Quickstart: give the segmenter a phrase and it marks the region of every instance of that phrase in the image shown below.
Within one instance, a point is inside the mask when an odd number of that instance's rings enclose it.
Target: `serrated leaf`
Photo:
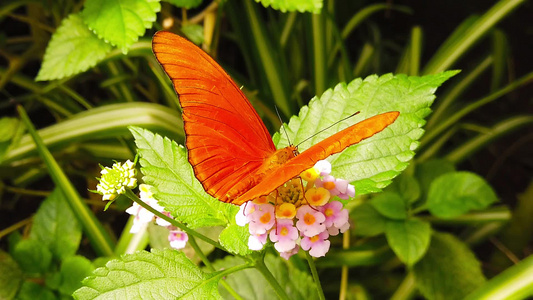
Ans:
[[[430,186],[427,203],[429,211],[434,215],[441,218],[453,218],[461,215],[471,210],[480,210],[486,208],[492,203],[497,201],[497,196],[487,182],[482,178],[474,173],[466,172],[454,172],[445,174],[437,178]]]
[[[75,291],[82,286],[82,280],[90,275],[94,271],[94,267],[90,261],[86,258],[82,256],[72,256],[64,259],[61,264],[60,271],[60,275],[61,281],[59,287],[59,291],[64,295],[70,296]]]
[[[156,19],[156,13],[160,11],[160,5],[159,0],[131,0],[127,1],[115,0],[93,0],[85,2],[84,10],[82,12],[82,16],[85,22],[99,37],[121,49],[123,53],[126,53],[132,44],[137,41],[140,36],[144,35],[146,28],[151,28],[152,24]]]
[[[219,236],[219,240],[222,246],[228,251],[233,254],[241,255],[242,256],[250,254],[252,251],[248,247],[248,239],[250,235],[249,230],[247,225],[243,227],[236,224],[231,224],[223,230]]]
[[[14,298],[22,282],[23,278],[23,274],[18,265],[9,254],[0,250],[0,270],[3,270],[0,273],[0,299],[5,299],[9,300]]]
[[[64,19],[53,35],[46,49],[41,68],[36,78],[37,81],[61,79],[73,75],[83,72],[94,66],[103,59],[112,47],[104,41],[100,39],[84,24],[82,18],[77,14],[72,14]]]
[[[48,288],[39,284],[29,281],[25,281],[22,285],[20,290],[17,296],[17,300],[33,300],[37,299],[42,300],[57,300],[57,298],[52,291]]]
[[[461,299],[481,285],[485,280],[480,264],[471,250],[462,242],[452,235],[448,234],[435,232],[432,237],[430,246],[426,254],[413,268],[418,288],[427,299]]]
[[[164,0],[164,1],[172,4],[176,6],[176,7],[190,9],[190,8],[194,8],[198,6],[202,3],[202,0]]]
[[[407,212],[408,207],[407,205],[407,201],[397,194],[390,192],[384,192],[371,199],[370,203],[380,214],[388,218],[395,220],[401,220],[406,219],[408,215]]]
[[[42,245],[46,246],[51,251],[55,258],[60,259],[69,256],[74,255],[78,248],[81,240],[82,233],[81,226],[66,200],[64,195],[59,189],[55,189],[45,200],[40,206],[34,218],[34,222],[30,234],[30,238],[34,239]]]
[[[410,266],[417,262],[426,252],[430,243],[431,232],[431,228],[429,223],[416,219],[408,219],[404,221],[396,221],[388,220],[386,227],[386,237],[389,244],[392,249],[401,261]]]
[[[429,107],[435,98],[434,93],[437,87],[457,73],[455,70],[421,77],[389,74],[378,77],[374,75],[361,80],[357,79],[347,84],[342,83],[326,91],[322,96],[313,98],[307,107],[302,108],[298,116],[292,117],[286,129],[291,142],[296,145],[318,132],[316,136],[300,145],[300,151],[304,151],[312,145],[351,125],[377,114],[392,111],[399,111],[400,115],[394,123],[381,132],[327,159],[332,163],[332,175],[349,181],[355,186],[357,195],[378,192],[390,183],[393,178],[406,168],[418,145],[418,140],[425,131],[421,128],[425,123],[424,117],[431,111]],[[275,138],[278,148],[288,146],[287,136],[278,134]],[[322,132],[320,130],[358,111],[361,113]]]
[[[152,252],[140,251],[133,254],[123,256],[119,259],[109,261],[104,268],[99,268],[94,271],[93,275],[83,281],[84,286],[76,291],[73,295],[76,299],[195,299],[220,299],[217,289],[219,277],[214,276],[218,273],[204,273],[181,252],[168,249],[162,250],[152,249]]]
[[[378,235],[384,232],[385,230],[387,219],[380,214],[370,203],[363,203],[355,208],[351,214],[351,218],[354,223],[354,231],[357,235],[366,236],[373,236]]]
[[[316,287],[312,279],[308,274],[301,271],[284,263],[283,259],[278,256],[270,255],[265,255],[265,264],[277,281],[287,293],[290,299],[317,299]],[[255,269],[245,269],[238,272],[230,274],[226,277],[226,282],[240,295],[246,299],[278,299],[277,295],[259,271]],[[214,266],[218,269],[227,269],[231,267],[244,264],[244,260],[238,257],[228,256],[225,259],[214,261]],[[224,299],[234,299],[222,286],[219,286],[219,290]]]
[[[292,11],[306,12],[310,12],[318,14],[321,10],[323,6],[323,0],[254,0],[261,3],[265,7],[271,7],[275,9],[283,12]]]
[[[37,241],[32,239],[27,239],[21,241],[17,243],[12,254],[13,257],[17,262],[21,268],[25,273],[33,275],[36,274],[42,274],[46,272],[50,266],[52,259],[52,253],[48,250],[46,246],[42,245]]]
[[[230,223],[231,216],[234,216],[239,207],[223,203],[208,195],[194,175],[192,168],[187,159],[185,148],[168,139],[154,134],[147,130],[131,126],[130,130],[135,138],[141,163],[144,182],[154,187],[154,194],[159,203],[179,221],[187,224],[192,228],[207,226],[225,225]]]

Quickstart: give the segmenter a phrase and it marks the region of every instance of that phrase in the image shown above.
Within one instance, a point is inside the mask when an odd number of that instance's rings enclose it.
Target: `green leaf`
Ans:
[[[36,240],[31,239],[27,239],[21,241],[16,245],[12,254],[14,258],[25,273],[33,275],[36,274],[42,274],[46,272],[50,266],[52,259],[52,254],[47,248],[47,247]]]
[[[202,2],[202,0],[164,0],[164,1],[172,4],[177,7],[181,8],[185,8],[188,9],[198,7]]]
[[[17,293],[23,279],[22,272],[17,264],[9,254],[0,250],[0,270],[2,270],[0,273],[0,299],[13,299]]]
[[[60,270],[61,280],[59,290],[62,294],[70,296],[78,289],[82,287],[82,280],[90,275],[95,269],[91,262],[86,258],[82,256],[72,256],[67,258],[62,261]]]
[[[354,223],[354,231],[357,235],[366,236],[373,236],[378,235],[384,232],[386,227],[387,219],[380,214],[370,203],[363,203],[355,208],[351,214],[351,218]]]
[[[85,6],[82,12],[82,16],[86,24],[102,39],[121,49],[123,53],[126,53],[132,44],[138,40],[139,36],[144,35],[146,28],[151,28],[153,23],[156,19],[156,13],[160,11],[160,5],[159,0],[131,0],[127,1],[115,0],[93,0],[85,2]]]
[[[20,138],[24,132],[25,129],[20,120],[16,118],[6,117],[2,117],[0,120],[0,160],[11,146],[11,145],[16,143]]]
[[[52,291],[48,288],[39,284],[29,281],[25,281],[22,285],[20,290],[17,296],[17,300],[33,300],[37,299],[42,300],[57,300],[57,298]]]
[[[416,279],[416,283],[419,289],[424,296],[429,299],[463,299],[469,293],[485,282],[485,278],[482,272],[480,264],[470,249],[453,235],[435,232],[432,237],[431,244],[425,256],[415,265],[413,269]]]
[[[268,254],[265,257],[265,264],[277,281],[287,293],[290,299],[317,299],[316,287],[311,277],[307,274],[287,264],[278,256]],[[254,269],[245,269],[238,272],[230,274],[226,276],[226,282],[240,295],[246,299],[278,299],[277,295],[270,285],[258,270]],[[214,266],[218,269],[227,269],[231,267],[244,264],[244,259],[233,256],[228,256],[223,259],[215,261]],[[219,290],[224,299],[233,299],[224,287],[219,284]]]
[[[443,159],[437,159],[424,162],[416,166],[416,176],[419,180],[421,189],[423,194],[427,196],[431,183],[437,178],[442,175],[447,173],[454,172],[455,168],[453,164]]]
[[[434,101],[436,88],[449,78],[458,72],[449,71],[443,73],[421,77],[389,74],[379,77],[375,75],[363,79],[357,79],[347,84],[342,83],[324,93],[320,98],[316,97],[311,100],[308,107],[303,107],[297,117],[292,117],[286,129],[289,138],[293,144],[297,144],[319,132],[316,136],[300,145],[299,149],[303,151],[312,145],[351,125],[375,115],[390,111],[399,111],[400,115],[394,123],[378,134],[346,149],[341,153],[332,156],[328,159],[333,165],[332,175],[349,181],[355,186],[357,195],[378,192],[390,183],[392,179],[405,169],[414,155],[414,151],[418,146],[418,140],[424,131],[421,127],[425,122],[424,118],[430,113],[429,105]],[[277,133],[274,139],[278,148],[285,147],[288,143],[286,135]],[[320,130],[358,111],[361,113],[322,132]]]
[[[154,194],[159,203],[179,221],[187,224],[192,228],[207,226],[225,225],[230,223],[231,216],[234,216],[239,207],[223,203],[208,195],[194,175],[192,168],[187,159],[185,148],[168,139],[154,134],[147,130],[131,126],[130,130],[134,136],[140,158],[141,170],[144,175],[143,179],[145,183],[153,186],[155,190]]]
[[[407,218],[407,205],[406,201],[402,197],[395,193],[387,192],[383,192],[371,200],[370,203],[380,214],[388,218],[395,220],[402,220]]]
[[[34,218],[34,222],[30,234],[30,238],[34,239],[49,249],[56,259],[61,259],[68,256],[74,255],[78,248],[82,236],[81,226],[64,197],[64,195],[59,189],[55,189],[45,200],[40,206]]]
[[[270,6],[274,9],[279,10],[283,12],[292,11],[307,12],[311,12],[316,14],[320,13],[323,6],[323,0],[256,0],[256,2],[260,2],[265,8]]]
[[[82,18],[77,14],[72,14],[65,18],[52,37],[48,45],[44,56],[42,65],[36,78],[37,81],[61,79],[76,74],[83,72],[94,66],[99,62],[104,59],[107,53],[111,50],[111,46],[104,41],[100,39],[84,24]]]
[[[219,277],[214,276],[218,273],[207,274],[203,272],[181,252],[168,249],[162,250],[152,249],[152,252],[139,251],[133,254],[123,256],[119,259],[109,261],[104,268],[97,268],[92,275],[83,281],[84,286],[76,291],[73,296],[77,299],[160,299],[220,299],[217,289]]]
[[[241,255],[242,256],[250,254],[252,251],[248,247],[248,239],[250,235],[249,230],[247,225],[243,227],[236,224],[232,223],[222,231],[219,237],[219,240],[222,246],[228,251],[233,254]]]
[[[187,24],[183,26],[182,25],[181,30],[187,37],[190,40],[194,43],[198,45],[204,42],[204,37],[203,28],[201,25],[195,24]]]
[[[76,142],[109,137],[115,138],[122,135],[129,135],[128,126],[140,126],[177,139],[183,136],[183,130],[180,125],[181,119],[178,112],[167,107],[158,104],[135,102],[133,103],[124,103],[107,105],[85,111],[76,115],[69,119],[42,129],[38,130],[38,133],[47,147],[53,150],[62,147],[71,146]],[[8,151],[2,161],[2,165],[6,165],[18,159],[22,159],[36,153],[36,146],[30,134],[26,134],[21,139],[19,144]]]
[[[386,237],[390,246],[400,260],[409,266],[412,265],[422,258],[429,246],[431,234],[431,228],[429,223],[416,219],[410,219],[403,221],[388,221],[386,227]]]
[[[421,192],[420,191],[420,186],[417,180],[413,176],[409,175],[404,172],[394,179],[393,183],[387,187],[386,192],[392,192],[396,193],[406,200],[410,203],[417,201],[420,197]]]
[[[491,187],[484,179],[477,175],[469,172],[454,172],[445,174],[439,177],[431,184],[428,196],[428,209],[434,215],[441,218],[453,218],[461,215],[471,210],[481,210],[486,208],[492,203],[497,201],[497,197]]]

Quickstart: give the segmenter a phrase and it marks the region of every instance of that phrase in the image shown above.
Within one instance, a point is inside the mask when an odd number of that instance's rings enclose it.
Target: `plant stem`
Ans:
[[[128,189],[125,194],[127,197],[149,211],[158,217],[159,217],[170,223],[174,226],[185,232],[190,235],[198,238],[224,251],[226,251],[220,244],[201,234],[195,231],[190,229],[186,226],[167,216],[158,211],[138,198],[132,191]]]
[[[114,246],[110,237],[96,217],[82,199],[59,165],[45,145],[42,139],[37,132],[30,120],[26,112],[22,106],[18,105],[17,110],[36,146],[36,148],[45,164],[51,177],[55,184],[62,192],[70,207],[80,222],[91,243],[98,254],[106,256],[114,256],[113,250]]]
[[[313,259],[310,255],[308,251],[305,251],[307,260],[315,283],[317,288],[318,295],[320,300],[325,300],[325,298],[321,285],[319,277],[317,271],[316,266]]]
[[[284,299],[288,300],[290,299],[283,288],[281,287],[275,278],[270,271],[266,266],[264,262],[264,256],[255,261],[255,267],[265,278],[270,284],[280,299]]]

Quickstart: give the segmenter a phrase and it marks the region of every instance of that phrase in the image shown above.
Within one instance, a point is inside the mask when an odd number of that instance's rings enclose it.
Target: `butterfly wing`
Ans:
[[[252,176],[261,166],[264,161],[276,150],[269,133],[255,110],[238,87],[224,70],[206,53],[188,40],[170,32],[160,31],[153,36],[153,53],[171,79],[183,110],[183,117],[189,161],[193,168],[195,175],[209,194],[224,202],[231,202],[227,195],[238,183],[240,187],[251,185]]]
[[[259,183],[237,198],[232,203],[240,205],[247,201],[266,195],[289,180],[297,176],[304,171],[314,166],[317,161],[327,158],[331,155],[342,151],[346,148],[374,135],[384,129],[395,121],[399,115],[399,112],[393,111],[374,116],[351,126],[329,137],[314,145],[297,156],[291,159],[277,170],[271,170]]]

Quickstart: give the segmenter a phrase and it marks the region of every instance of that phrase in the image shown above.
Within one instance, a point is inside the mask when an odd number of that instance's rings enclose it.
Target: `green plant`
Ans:
[[[400,42],[386,37],[379,13],[411,16],[416,9],[400,5],[305,1],[260,1],[269,9],[247,0],[206,3],[195,1],[136,1],[126,8],[117,1],[53,2],[10,1],[0,4],[1,24],[24,24],[27,29],[13,30],[18,26],[4,26],[0,49],[7,66],[0,66],[0,86],[5,100],[0,107],[7,117],[0,119],[0,173],[2,177],[2,240],[0,288],[0,298],[66,298],[74,292],[79,299],[121,292],[164,291],[178,294],[250,298],[253,294],[284,298],[308,298],[326,297],[372,294],[377,298],[407,299],[419,291],[425,298],[524,298],[532,294],[531,257],[519,256],[512,267],[492,248],[489,259],[474,246],[489,240],[500,239],[517,254],[531,243],[530,192],[525,192],[514,211],[500,201],[492,187],[465,162],[475,160],[492,144],[533,123],[532,115],[517,109],[488,122],[473,117],[531,82],[533,75],[530,68],[508,81],[510,46],[508,33],[496,26],[525,1],[499,1],[482,13],[465,19],[434,53],[427,53],[422,41],[430,35],[423,26],[412,26],[410,37]],[[348,179],[361,197],[345,202],[355,226],[341,238],[333,238],[330,253],[315,261],[308,255],[293,256],[287,263],[272,254],[271,247],[262,252],[251,252],[246,245],[247,232],[235,224],[236,207],[223,204],[207,196],[193,177],[182,147],[183,135],[176,96],[151,52],[150,36],[170,19],[173,30],[188,36],[217,58],[241,86],[271,131],[276,133],[280,123],[272,108],[276,105],[284,118],[292,117],[286,128],[293,143],[359,109],[362,117],[389,110],[401,111],[401,118],[387,131],[332,158],[334,176]],[[125,223],[123,210],[131,203],[128,197],[120,197],[103,213],[104,203],[86,191],[95,189],[99,166],[134,158],[138,151],[144,181],[156,187],[154,195],[174,218],[152,211],[190,233],[186,255],[168,248],[167,233],[153,225],[138,234],[129,234],[133,219]],[[454,74],[452,67],[463,71],[444,85],[429,115],[435,89]],[[498,271],[482,270],[479,261],[480,254]],[[172,149],[172,160],[154,160],[168,149]],[[274,134],[275,145],[286,146],[285,136]],[[488,80],[471,102],[469,92]],[[184,272],[195,277],[188,286],[183,283]],[[108,271],[131,271],[129,279]],[[155,250],[119,256],[149,246]],[[169,295],[148,293],[142,297],[163,298]],[[492,44],[488,50],[476,52],[484,42]],[[408,75],[366,76],[394,72]],[[139,283],[127,289],[128,279]],[[393,138],[395,148],[384,141]],[[188,199],[176,196],[193,193]],[[139,201],[131,191],[127,196]],[[15,104],[21,117],[15,117]],[[174,4],[184,8],[180,14]]]

